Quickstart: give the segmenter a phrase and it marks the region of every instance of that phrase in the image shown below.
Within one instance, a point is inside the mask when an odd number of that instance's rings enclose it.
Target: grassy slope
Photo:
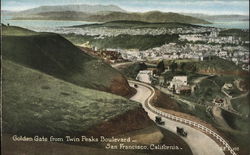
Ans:
[[[138,74],[140,70],[145,70],[147,69],[147,65],[146,65],[142,63],[135,63],[130,65],[129,65],[123,68],[119,69],[126,77],[131,78],[135,80],[137,75]]]
[[[250,113],[250,101],[249,103],[250,96],[248,96],[250,95],[239,98],[233,99],[232,98],[231,103],[234,109],[244,115],[249,115]]]
[[[201,73],[214,74],[224,73],[227,74],[232,74],[238,72],[243,72],[241,68],[235,65],[233,62],[219,58],[220,57],[212,57],[212,60],[199,61],[191,60],[183,61],[185,60],[175,60],[175,61],[178,65],[179,70],[183,64],[183,66],[184,70],[189,71],[197,72]],[[165,59],[164,64],[169,65],[174,61],[170,60],[166,60]]]
[[[125,34],[111,37],[107,37],[104,39],[95,39],[95,36],[85,36],[72,34],[63,35],[63,36],[70,41],[75,44],[81,44],[86,42],[89,41],[91,45],[93,45],[101,49],[110,48],[132,49],[136,48],[140,50],[144,50],[160,46],[167,43],[174,42],[178,41],[178,35],[159,35],[155,36],[151,35],[127,35]]]
[[[109,88],[112,81],[114,77],[121,77],[122,75],[110,66],[101,61],[86,54],[59,35],[50,33],[38,33],[15,27],[7,27],[3,26],[3,58],[43,72],[56,77],[78,85],[91,88],[95,88],[105,90]]]
[[[32,69],[27,68],[7,60],[3,60],[3,125],[5,133],[20,133],[25,134],[56,135],[72,134],[77,135],[92,126],[103,121],[140,106],[138,103],[132,102],[118,96],[102,92],[80,87],[45,74]]]
[[[227,72],[233,71],[237,71],[241,70],[240,67],[236,66],[233,62],[226,60],[216,57],[215,57],[210,61],[209,62],[203,61],[197,62],[197,64],[196,65],[198,70],[215,69],[213,70],[224,71],[229,71]]]

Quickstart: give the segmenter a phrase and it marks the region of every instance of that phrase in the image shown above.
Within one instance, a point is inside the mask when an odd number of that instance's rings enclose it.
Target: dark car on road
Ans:
[[[133,87],[138,88],[138,85],[136,84],[133,85],[135,86]]]
[[[177,127],[176,126],[176,131],[178,135],[185,137],[187,137],[187,132],[185,132],[183,128]]]
[[[166,122],[162,121],[162,118],[158,116],[155,117],[155,122],[160,125],[164,125],[165,123]]]

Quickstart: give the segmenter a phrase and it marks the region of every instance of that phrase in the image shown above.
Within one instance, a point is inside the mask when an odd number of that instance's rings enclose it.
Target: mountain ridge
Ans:
[[[90,5],[82,4],[80,5],[64,5],[44,6],[40,6],[38,7],[25,10],[14,13],[16,15],[24,15],[35,14],[47,12],[57,12],[70,11],[83,12],[90,13],[94,13],[104,11],[112,11],[121,12],[125,12],[125,10],[124,10],[118,6],[114,5]]]
[[[99,22],[107,22],[120,20],[137,21],[154,23],[175,22],[181,23],[196,24],[211,24],[208,21],[201,19],[189,16],[171,12],[166,12],[168,13],[157,11],[152,11],[143,13],[133,12],[107,12],[88,13],[84,12],[70,11],[57,12],[53,11],[55,12],[46,12],[34,14],[27,15],[23,16],[23,15],[14,16],[14,18],[12,19],[19,20],[26,20],[24,19],[31,20],[78,20],[82,21]]]

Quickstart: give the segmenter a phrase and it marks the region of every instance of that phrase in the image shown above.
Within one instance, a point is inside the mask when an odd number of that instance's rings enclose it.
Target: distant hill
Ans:
[[[131,91],[127,81],[123,76],[123,75],[114,69],[109,65],[87,54],[81,50],[76,47],[66,39],[57,34],[49,33],[39,33],[20,28],[18,27],[4,26],[2,27],[3,39],[2,44],[4,45],[2,48],[3,58],[25,66],[30,68],[35,69],[58,78],[80,86],[95,89],[101,90],[114,93],[120,95],[124,96],[128,95]]]
[[[139,21],[120,20],[119,20],[115,21],[113,21],[102,23],[87,24],[81,25],[71,26],[74,27],[78,27],[82,28],[86,27],[91,28],[105,27],[114,28],[129,28],[133,29],[144,28],[153,28],[151,29],[158,28],[196,28],[201,27],[203,26],[188,24],[184,23],[172,22],[167,22],[161,23],[163,22],[154,23]]]
[[[139,21],[155,23],[160,22],[160,23],[167,22],[189,23],[192,24],[208,24],[208,22],[204,20],[188,16],[185,16],[177,13],[173,13],[169,12],[170,13],[165,13],[157,11],[150,11],[152,12],[140,13],[130,13],[118,12],[114,12],[104,15],[100,15],[90,16],[89,19],[91,21],[95,21],[104,22],[122,20]]]
[[[118,11],[108,12],[90,13],[84,12],[70,11],[66,11],[60,12],[52,11],[50,12],[45,12],[35,13],[23,16],[21,15],[16,16],[13,18],[18,20],[32,19],[30,20],[35,19],[37,20],[42,19],[65,20],[79,20],[83,21],[100,22],[105,22],[121,20],[138,21],[155,23],[172,22],[184,23],[195,24],[209,24],[209,22],[205,21],[205,20],[189,16],[183,15],[176,13],[165,13],[157,11],[153,11],[144,13],[139,13],[117,12]]]
[[[49,6],[42,6],[35,8],[22,11],[17,12],[17,15],[27,15],[43,13],[48,12],[60,12],[69,11],[82,12],[89,13],[106,12],[112,11],[119,12],[124,12],[126,11],[117,6],[113,5],[88,5],[82,4],[84,5],[67,5]]]
[[[202,19],[207,20],[212,22],[215,21],[249,21],[249,16],[245,15],[233,15],[235,14],[229,15],[213,15],[197,14],[187,14],[189,13],[185,14],[193,17]]]
[[[15,15],[16,12],[15,11],[1,10],[1,15],[6,16],[11,15]]]

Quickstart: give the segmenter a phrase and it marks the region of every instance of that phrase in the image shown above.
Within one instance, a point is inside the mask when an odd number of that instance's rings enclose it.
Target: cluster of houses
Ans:
[[[77,45],[89,54],[97,57],[102,59],[106,62],[111,64],[114,63],[118,63],[126,61],[126,60],[123,59],[120,53],[115,50],[111,49],[100,50],[95,47],[91,45],[89,41],[86,42],[82,44]]]
[[[152,35],[169,34],[179,34],[179,41],[189,41],[184,44],[172,43],[165,44],[161,46],[145,50],[133,49],[106,49],[105,51],[112,51],[118,52],[121,56],[123,60],[136,61],[154,60],[169,59],[173,60],[176,59],[191,59],[199,61],[205,60],[212,56],[216,56],[233,62],[244,70],[249,71],[250,68],[249,63],[249,49],[241,44],[245,43],[249,43],[249,41],[245,42],[239,37],[235,37],[231,36],[223,37],[219,36],[221,29],[217,28],[207,27],[193,27],[171,28],[160,28],[156,29],[148,28],[138,28],[132,29],[126,28],[118,29],[120,28],[97,27],[96,28],[90,27],[86,27],[82,28],[65,28],[64,33],[72,33],[76,32],[79,34],[96,36],[96,39],[103,39],[108,36],[116,36],[121,34],[138,35],[144,35],[148,34]],[[102,51],[95,47],[91,47],[95,51]],[[205,43],[196,42],[201,41]],[[208,44],[210,43],[216,43],[214,44]],[[116,60],[112,60],[112,61],[116,62]]]
[[[171,60],[178,59],[191,59],[199,61],[202,61],[207,59],[212,56],[216,56],[226,60],[232,61],[233,62],[244,70],[250,71],[249,70],[249,51],[247,47],[242,46],[238,45],[239,46],[234,46],[226,45],[228,46],[218,45],[200,44],[196,44],[188,43],[184,45],[180,45],[175,43],[170,43],[162,46],[142,51],[140,51],[137,49],[117,49],[118,52],[120,52],[123,58],[132,61],[156,60],[167,59]]]
[[[96,39],[104,39],[105,37],[109,37],[116,36],[124,34],[131,35],[154,35],[173,34],[180,34],[195,33],[199,33],[210,32],[219,30],[218,28],[204,27],[190,27],[186,26],[174,28],[173,27],[169,28],[165,27],[155,28],[128,28],[118,28],[110,27],[112,28],[107,27],[103,26],[105,27],[81,27],[83,28],[75,27],[62,27],[54,29],[48,30],[48,31],[57,33],[66,34],[76,34],[80,35],[97,36]]]
[[[189,86],[187,76],[174,76],[171,81],[166,81],[165,82],[164,77],[155,75],[153,70],[141,70],[137,75],[136,80],[146,83],[151,84],[154,79],[157,79],[159,81],[159,85],[166,87],[171,91],[174,93],[179,94],[183,94],[188,95],[186,94],[191,94],[191,87]]]
[[[199,41],[207,43],[211,43],[226,44],[233,44],[238,45],[243,44],[248,42],[246,41],[242,41],[241,37],[227,36],[225,37],[219,36],[219,32],[221,31],[213,31],[209,33],[211,34],[206,33],[200,34],[202,33],[190,34],[185,34],[179,35],[179,40],[184,41],[195,42]]]

